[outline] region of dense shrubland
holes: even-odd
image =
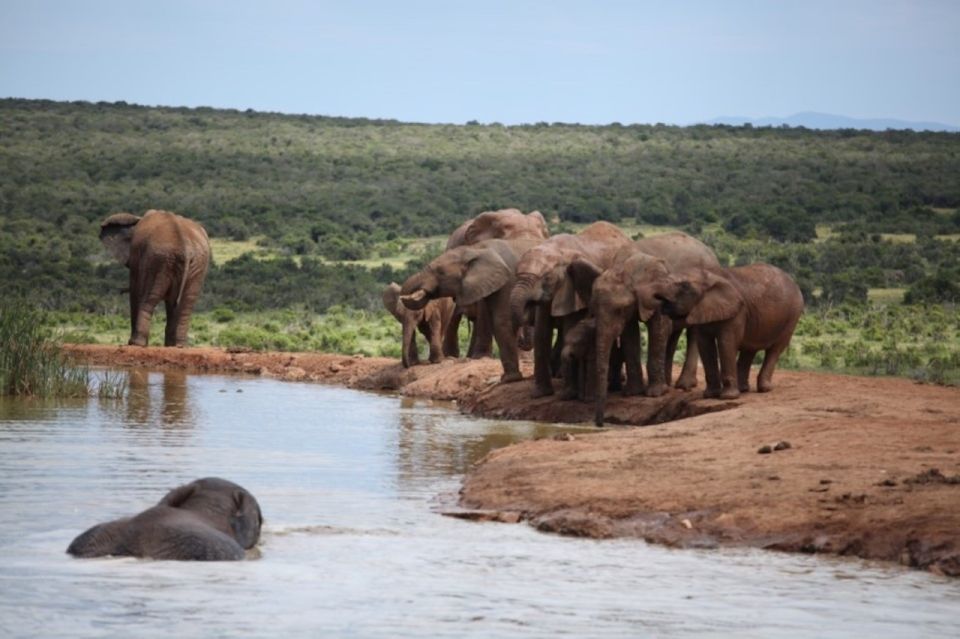
[[[201,220],[218,244],[192,332],[193,342],[395,355],[396,326],[380,309],[379,291],[386,283],[401,279],[442,248],[443,237],[471,214],[506,206],[543,211],[555,232],[605,218],[635,232],[649,232],[649,225],[677,227],[701,236],[728,264],[768,261],[794,274],[810,304],[788,364],[911,375],[917,361],[931,379],[956,370],[956,304],[960,299],[960,142],[958,134],[708,126],[534,124],[529,126],[404,124],[399,122],[234,111],[0,99],[0,295],[54,312],[50,319],[74,338],[119,341],[127,328],[126,271],[109,261],[96,238],[99,222],[110,212],[165,208]],[[891,293],[877,306],[878,291]],[[845,326],[834,333],[823,326]]]

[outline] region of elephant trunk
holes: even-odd
[[[404,368],[408,368],[415,363],[414,358],[417,352],[415,340],[415,335],[416,321],[409,316],[404,318],[402,325],[402,349],[401,360]]]
[[[596,426],[601,427],[604,423],[604,416],[608,390],[610,359],[610,355],[615,341],[621,332],[624,324],[615,320],[603,321],[598,317],[596,336],[596,389],[595,422]]]
[[[510,304],[511,316],[514,330],[518,329],[525,323],[527,306],[532,302],[537,301],[537,294],[533,276],[526,274],[519,276],[511,292],[510,299]]]

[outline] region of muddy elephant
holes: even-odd
[[[382,297],[384,306],[402,325],[402,350],[401,359],[404,369],[419,363],[419,355],[416,340],[416,330],[423,335],[429,346],[429,362],[438,363],[446,356],[456,356],[444,351],[442,342],[445,331],[453,316],[455,304],[451,298],[441,298],[429,301],[421,310],[408,309],[400,300],[401,288],[399,284],[392,282],[383,290]]]
[[[258,542],[263,519],[259,505],[253,495],[239,485],[223,479],[211,477],[196,480],[169,491],[158,504],[134,516],[96,525],[74,539],[66,551],[72,556],[84,558],[111,556],[128,556],[157,559],[184,560],[239,560],[244,558],[244,551],[253,547]]]
[[[551,237],[527,252],[517,265],[517,280],[511,295],[510,305],[514,325],[519,327],[525,322],[528,312],[532,310],[535,318],[534,341],[534,383],[533,398],[553,394],[551,363],[554,329],[561,333],[557,340],[562,343],[562,334],[583,318],[589,303],[589,287],[579,293],[566,267],[577,259],[587,260],[601,269],[608,269],[618,251],[631,244],[631,240],[618,228],[612,224],[600,221],[589,225],[575,235],[562,234]],[[569,387],[563,394],[569,395]]]
[[[420,310],[431,300],[443,297],[452,297],[459,308],[477,304],[479,319],[488,323],[498,346],[503,370],[501,382],[519,381],[522,377],[519,368],[517,334],[512,325],[509,306],[509,297],[515,278],[516,265],[524,253],[543,240],[535,239],[522,239],[506,240],[494,239],[448,250],[433,260],[421,271],[407,279],[401,288],[401,300],[408,309]]]
[[[611,268],[603,270],[586,260],[577,260],[568,267],[578,289],[590,288],[591,292],[590,313],[597,321],[596,369],[597,373],[596,424],[602,425],[608,386],[607,371],[612,349],[619,337],[626,369],[625,395],[644,393],[650,398],[664,394],[672,377],[673,357],[677,342],[685,325],[682,320],[675,321],[652,308],[642,306],[637,287],[665,278],[672,272],[691,269],[720,270],[720,265],[713,251],[698,240],[684,233],[674,232],[637,240],[617,253]],[[688,336],[685,362],[676,386],[685,390],[696,385],[697,340]],[[645,324],[648,332],[647,382],[644,386],[639,360],[640,344],[638,320]]]
[[[697,328],[697,340],[707,382],[704,396],[732,399],[749,390],[749,371],[758,351],[764,351],[764,358],[758,375],[757,391],[766,392],[772,389],[772,376],[779,357],[787,347],[804,308],[804,301],[799,287],[789,275],[777,267],[763,263],[714,271],[697,269],[681,271],[664,282],[640,289],[645,303],[654,306],[659,305],[663,313]]]
[[[494,211],[486,211],[464,222],[450,235],[446,246],[447,250],[491,239],[545,239],[550,236],[545,220],[538,210],[524,215],[519,209],[508,208]],[[465,308],[457,308],[444,336],[444,351],[453,357],[459,357],[459,327],[461,318],[465,316],[473,325],[467,356],[471,358],[489,357],[492,353],[492,329],[484,323],[484,318],[478,316],[476,305],[470,305]]]
[[[101,225],[99,238],[117,260],[129,269],[129,284],[131,331],[129,344],[143,346],[148,345],[151,320],[156,306],[163,300],[166,308],[165,346],[186,346],[191,314],[201,291],[211,256],[210,244],[205,230],[199,223],[167,211],[149,210],[142,218],[125,212],[109,216]]]

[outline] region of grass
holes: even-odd
[[[125,383],[119,381],[119,377],[107,375],[97,383],[92,380],[90,370],[86,367],[72,365],[61,351],[56,341],[52,341],[49,329],[43,325],[43,318],[37,312],[14,306],[0,308],[0,395],[47,397],[84,397],[94,394],[102,398],[122,396],[125,392]]]

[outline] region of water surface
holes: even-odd
[[[523,525],[467,522],[438,515],[437,510],[454,499],[463,472],[488,451],[518,440],[557,434],[556,426],[469,418],[437,405],[335,388],[262,379],[132,371],[128,399],[54,402],[0,401],[0,637],[425,636],[869,636],[957,636],[960,631],[960,583],[892,566],[754,551],[675,551],[633,540],[595,541],[542,535]],[[266,519],[258,560],[230,563],[163,562],[126,558],[75,560],[63,552],[73,537],[95,523],[135,513],[155,503],[169,488],[202,476],[221,476],[243,485],[258,498]]]

